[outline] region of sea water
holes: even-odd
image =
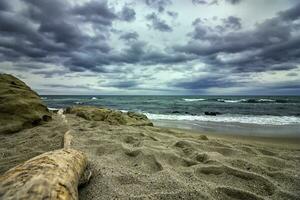
[[[96,96],[42,96],[43,101],[51,108],[62,108],[74,105],[91,105],[101,107],[106,107],[114,109],[118,109],[124,111],[133,111],[145,114],[149,118],[157,125],[180,128],[185,128],[222,133],[226,133],[269,136],[300,136],[300,96]],[[214,116],[205,115],[205,112],[217,112],[221,114]]]

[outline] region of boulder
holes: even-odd
[[[0,74],[0,133],[11,133],[19,131],[23,129],[38,125],[42,122],[51,120],[51,114],[47,108],[43,103],[40,98],[38,94],[32,90],[23,82],[11,75],[5,74]]]
[[[75,114],[75,115],[90,121],[103,121],[107,122],[112,125],[121,125],[140,126],[153,126],[153,124],[145,115],[133,112],[127,112],[127,113],[116,110],[109,109],[105,108],[99,108],[91,106],[74,106],[66,109],[66,113],[69,114]]]

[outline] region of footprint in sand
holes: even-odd
[[[263,196],[270,196],[274,193],[277,188],[270,180],[260,175],[250,172],[248,172],[237,169],[223,165],[217,166],[210,166],[202,167],[195,169],[195,173],[199,178],[207,180],[209,182],[213,182],[221,187],[225,186],[228,186],[242,190],[247,190],[248,192]],[[223,185],[218,185],[221,183]]]

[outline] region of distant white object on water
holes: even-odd
[[[97,100],[97,98],[95,97],[90,98],[93,100]]]

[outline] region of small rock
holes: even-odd
[[[216,116],[216,115],[220,115],[222,113],[218,112],[204,112],[205,115]]]
[[[200,135],[198,138],[201,140],[208,140],[208,137],[205,135]]]

